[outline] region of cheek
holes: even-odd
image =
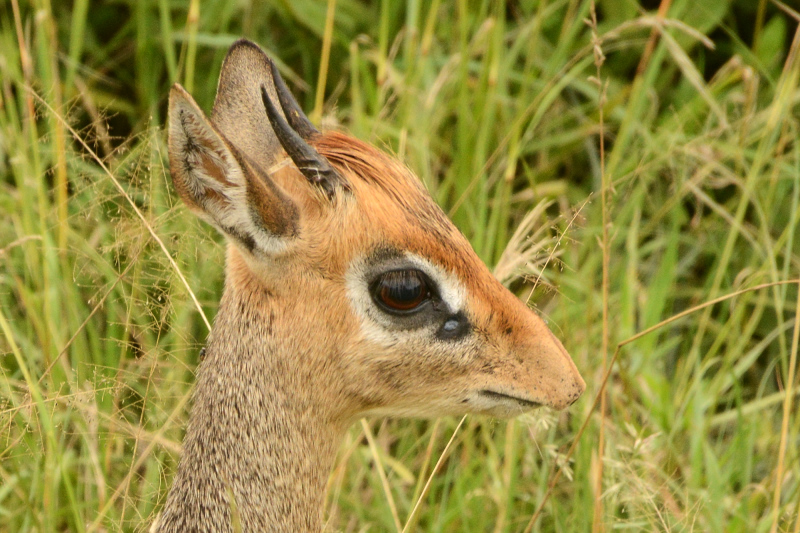
[[[356,405],[355,412],[375,410],[374,412],[388,414],[380,409],[391,406],[393,408],[412,407],[414,412],[437,405],[450,404],[453,398],[462,398],[469,387],[480,364],[480,347],[463,341],[457,345],[409,339],[397,339],[391,346],[379,345],[362,338],[358,346],[345,350],[343,370],[345,393]],[[390,411],[395,415],[403,411]]]
[[[368,364],[375,379],[392,389],[405,389],[429,385],[440,390],[444,382],[456,381],[475,370],[476,363],[480,358],[480,347],[466,340],[455,343],[423,341],[412,339],[402,339],[389,349],[385,348],[374,354]]]

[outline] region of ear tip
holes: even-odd
[[[258,44],[252,41],[245,38],[240,38],[233,43],[229,49],[229,53],[235,49],[244,48],[249,48],[254,49],[259,51],[263,51]]]
[[[176,101],[184,100],[191,97],[186,90],[181,84],[176,82],[171,87],[169,93],[169,98],[170,108]]]
[[[183,113],[188,113],[191,115],[197,115],[205,120],[205,115],[193,98],[179,83],[174,83],[170,89],[168,103],[168,115],[170,119],[170,123],[174,122],[177,116]]]
[[[266,52],[256,43],[247,39],[242,38],[234,42],[229,48],[224,61],[223,64],[224,65],[238,56],[244,56],[257,57],[256,61],[261,60],[271,64],[271,60]]]

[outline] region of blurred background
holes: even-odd
[[[224,240],[180,205],[168,177],[164,123],[169,86],[181,82],[204,110],[210,111],[222,58],[240,36],[256,41],[275,58],[286,81],[314,122],[349,132],[396,155],[414,170],[501,280],[545,317],[574,358],[589,386],[582,399],[565,413],[543,412],[507,423],[469,415],[456,432],[459,420],[376,420],[352,427],[330,479],[325,511],[330,531],[518,532],[641,531],[799,532],[800,528],[800,425],[797,369],[800,260],[800,5],[776,0],[595,0],[531,0],[481,1],[253,0],[7,0],[0,5],[0,531],[145,531],[163,504],[180,456],[196,365],[223,286]],[[422,490],[439,461],[430,489]]]

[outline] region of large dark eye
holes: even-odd
[[[371,284],[371,292],[375,301],[386,310],[395,313],[411,313],[431,298],[431,290],[426,276],[418,270],[412,269],[396,270],[383,273]]]

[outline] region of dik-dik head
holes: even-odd
[[[585,386],[570,356],[541,319],[502,285],[495,278],[409,170],[393,158],[367,144],[339,132],[319,133],[306,117],[283,83],[274,64],[255,44],[241,40],[232,47],[224,63],[210,121],[179,84],[170,93],[169,155],[172,177],[179,195],[192,210],[224,234],[229,242],[227,290],[239,293],[241,320],[268,319],[261,342],[271,347],[262,357],[287,359],[287,370],[306,377],[291,380],[292,386],[315,388],[339,407],[343,417],[371,414],[434,416],[471,412],[510,417],[542,404],[561,410],[579,398]]]

